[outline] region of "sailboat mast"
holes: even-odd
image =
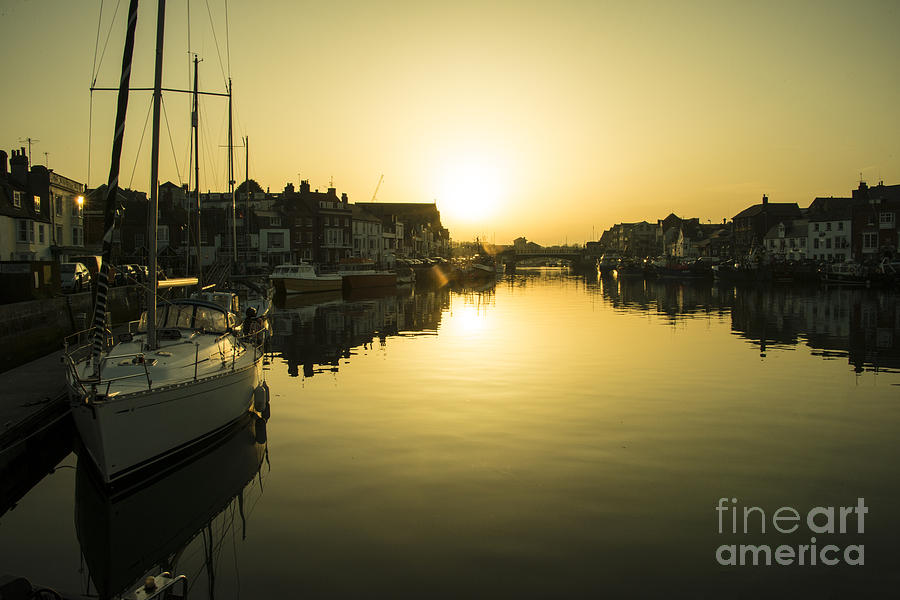
[[[250,229],[249,225],[250,213],[250,197],[249,174],[249,136],[245,136],[244,140],[245,150],[245,187],[246,198],[244,220],[244,229],[246,241],[245,256],[245,267],[248,262],[249,264],[250,242]]]
[[[113,235],[118,189],[118,182],[125,121],[127,109],[138,5],[137,0],[131,0],[128,15],[128,21],[118,96],[112,153],[105,202],[103,250],[101,267],[98,274],[97,289],[93,323],[91,358],[94,376],[99,376],[100,358],[105,338],[106,320],[106,304]]]
[[[233,225],[232,237],[234,268],[236,268],[237,262],[236,218],[236,208],[234,182],[233,147],[233,116],[232,93],[232,85],[230,77],[228,83],[228,99],[229,103],[228,122],[228,160],[229,182],[229,190],[231,195],[232,207],[232,227]]]
[[[149,229],[149,263],[148,267],[151,284],[147,293],[147,342],[150,349],[156,349],[156,299],[157,277],[157,239],[158,217],[158,175],[160,128],[161,90],[165,11],[165,0],[158,0],[158,16],[153,99],[153,130],[151,158],[150,206],[148,223]]]
[[[194,157],[195,179],[195,193],[197,217],[196,234],[197,246],[198,280],[202,283],[202,273],[201,240],[200,207],[199,164],[199,105],[198,82],[198,67],[199,59],[195,53],[194,61],[193,119],[192,117],[194,139]],[[188,252],[190,255],[190,246],[188,246]]]

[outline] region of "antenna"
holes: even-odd
[[[45,158],[45,165],[48,170],[49,170],[49,155],[50,153],[45,151],[43,154],[44,154]]]
[[[329,180],[329,187],[333,188],[334,186],[334,182],[333,175],[332,175]]]
[[[19,138],[19,142],[26,142],[28,147],[28,155],[29,163],[31,163],[32,149],[32,143],[40,142],[40,140],[28,137],[26,138]]]

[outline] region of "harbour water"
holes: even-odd
[[[58,436],[60,464],[0,517],[0,573],[16,574],[62,591],[115,590],[162,556],[176,556],[174,571],[187,574],[192,597],[238,598],[321,597],[866,597],[897,588],[900,530],[897,511],[900,416],[900,295],[860,289],[741,289],[698,282],[688,284],[578,277],[559,269],[524,270],[481,289],[397,291],[376,298],[292,297],[274,311],[268,380],[272,416],[250,421],[233,437],[183,469],[112,500],[93,487],[64,432]],[[728,545],[772,546],[771,564],[727,564]],[[830,507],[857,507],[861,498],[868,512],[845,512],[844,532],[822,532]],[[773,554],[778,546],[807,547],[805,563],[778,564]],[[797,531],[782,534],[771,517],[783,506],[797,510]],[[805,519],[815,506],[825,510],[811,525]]]

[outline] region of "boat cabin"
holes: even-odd
[[[157,307],[156,322],[157,329],[186,329],[208,333],[223,334],[228,332],[236,325],[234,313],[211,301],[193,299],[181,299],[159,304]],[[147,332],[147,313],[143,312],[138,327],[138,332]]]

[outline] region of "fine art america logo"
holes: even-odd
[[[778,544],[721,544],[715,552],[718,564],[728,566],[761,565],[833,566],[838,564],[855,565],[864,565],[864,544],[837,544],[817,542],[816,535],[849,534],[843,541],[851,541],[850,536],[864,533],[865,519],[868,509],[863,498],[857,498],[856,506],[817,506],[803,512],[789,506],[783,506],[768,514],[762,508],[754,506],[739,506],[737,498],[720,498],[715,509],[718,519],[718,533],[724,535],[778,535],[810,532],[809,543],[796,545]]]

